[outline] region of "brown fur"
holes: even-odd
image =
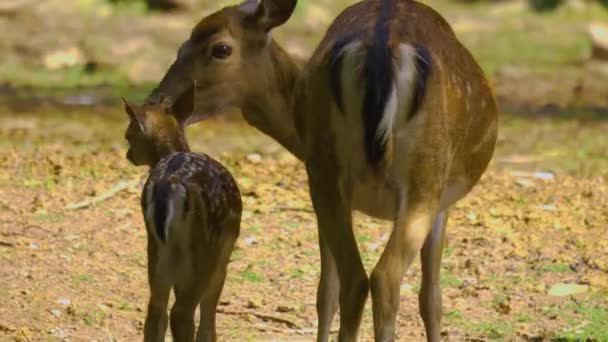
[[[215,317],[217,304],[224,284],[229,259],[239,233],[242,208],[240,193],[232,176],[221,164],[205,155],[190,153],[185,137],[183,127],[172,114],[170,109],[162,105],[131,106],[125,100],[125,108],[131,120],[125,136],[130,146],[127,157],[134,165],[148,165],[151,169],[142,193],[141,200],[148,238],[148,277],[150,289],[150,296],[144,329],[144,341],[164,341],[168,323],[167,306],[171,288],[175,291],[176,300],[171,310],[170,325],[174,341],[191,341],[195,338],[194,311],[200,305],[201,317],[200,324],[196,337],[196,341],[216,341]],[[158,231],[164,231],[165,222],[157,222],[156,217],[159,203],[166,203],[166,209],[171,206],[172,217],[166,235],[160,236]],[[169,184],[169,191],[160,198],[156,197],[156,186]]]
[[[189,51],[199,51],[217,40],[230,41],[236,51],[231,58],[224,61],[189,62],[186,52],[178,58],[148,100],[154,104],[165,97],[179,98],[194,78],[200,86],[197,106],[204,109],[186,118],[186,123],[194,122],[229,105],[240,107],[247,121],[276,140],[306,163],[312,200],[318,220],[322,266],[317,301],[319,320],[318,341],[327,341],[333,317],[340,303],[340,341],[356,341],[362,312],[370,287],[372,292],[375,337],[377,341],[391,341],[396,338],[395,321],[399,303],[399,286],[404,274],[416,255],[421,254],[423,277],[420,299],[420,308],[429,341],[440,341],[441,301],[439,274],[448,208],[471,190],[485,170],[493,154],[496,139],[497,109],[491,89],[479,66],[464,46],[458,41],[448,23],[430,7],[410,0],[365,0],[350,7],[337,17],[304,69],[300,70],[283,50],[267,36],[261,11],[243,13],[238,6],[229,7],[200,21],[192,36],[210,26],[221,25],[220,32],[193,46],[192,38],[184,44]],[[391,146],[381,172],[375,172],[364,162],[360,123],[353,119],[362,97],[360,81],[343,85],[347,92],[345,113],[339,112],[329,84],[330,53],[336,42],[356,32],[361,37],[363,54],[367,42],[373,37],[381,1],[394,1],[396,7],[390,18],[388,44],[397,59],[406,47],[423,46],[431,56],[431,71],[426,82],[426,95],[412,119],[407,121],[404,114],[397,115],[390,134]],[[394,221],[394,228],[385,250],[369,279],[365,273],[352,231],[351,210],[360,210],[370,215]],[[263,0],[260,8],[289,8],[296,0]],[[346,122],[353,126],[344,130]]]

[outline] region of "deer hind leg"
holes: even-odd
[[[203,291],[200,302],[200,324],[196,338],[196,342],[214,342],[217,340],[216,327],[216,310],[226,278],[227,268],[237,235],[234,236],[224,236],[220,237],[221,251],[213,256],[208,256],[205,260],[208,271],[204,271],[209,275],[201,286],[203,287]]]
[[[361,260],[352,228],[350,203],[341,194],[338,177],[326,168],[316,169],[307,164],[310,188],[310,194],[317,217],[319,232],[335,260],[340,286],[339,295],[340,321],[339,342],[357,341],[357,335],[361,320],[362,313],[369,290],[368,280]],[[320,296],[320,300],[329,300],[330,302],[316,304],[323,309],[327,305],[330,309],[332,297],[326,294]]]
[[[432,229],[425,242],[421,251],[422,277],[422,284],[419,299],[420,314],[424,322],[428,341],[437,342],[441,340],[440,331],[440,327],[442,312],[442,300],[440,282],[440,274],[442,254],[445,240],[445,233],[447,222],[447,211],[443,211],[437,215],[433,224]]]
[[[195,336],[195,323],[194,319],[196,307],[199,303],[201,295],[201,289],[196,278],[201,276],[192,271],[189,275],[174,283],[175,302],[171,310],[170,323],[172,333],[174,341],[193,341]]]
[[[340,287],[336,263],[327,243],[319,231],[319,241],[321,261],[321,275],[317,291],[317,307],[318,323],[317,342],[325,342],[329,341],[332,323],[338,308],[338,304]]]
[[[200,301],[200,325],[196,337],[196,342],[214,342],[217,340],[216,327],[216,310],[226,277],[226,268],[218,265],[221,269],[216,270],[209,280],[206,285],[205,291]]]
[[[150,296],[148,305],[147,314],[144,326],[144,342],[157,342],[164,341],[168,322],[167,308],[172,281],[171,277],[170,270],[163,267],[160,263],[159,249],[153,237],[149,236],[148,241],[148,278],[150,289]]]
[[[400,299],[400,287],[403,276],[418,253],[421,249],[430,229],[431,223],[435,215],[435,209],[431,206],[416,205],[414,208],[410,206],[402,209],[395,223],[394,228],[384,251],[370,278],[373,307],[375,341],[395,341],[396,320]]]

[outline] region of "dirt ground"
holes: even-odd
[[[126,119],[117,107],[72,109],[42,105],[30,110],[0,109],[1,148],[0,161],[0,297],[0,340],[34,341],[47,340],[133,341],[140,337],[147,299],[145,237],[138,199],[146,170],[129,165],[124,158],[125,146],[122,137]],[[533,146],[554,135],[548,143],[552,148],[571,155],[576,152],[553,138],[579,135],[589,139],[604,139],[608,121],[594,120],[520,119],[505,114],[495,160],[475,190],[451,211],[443,264],[444,338],[451,341],[520,340],[608,340],[608,241],[606,237],[608,218],[608,191],[604,164],[589,169],[586,176],[578,176],[583,164],[593,164],[592,158],[574,159],[577,168],[552,154],[543,145],[537,152]],[[292,341],[313,339],[316,324],[315,293],[319,270],[316,230],[302,165],[271,141],[236,118],[216,120],[192,127],[188,132],[194,150],[205,151],[220,159],[234,173],[242,190],[245,208],[241,237],[232,258],[218,316],[221,341]],[[399,341],[423,341],[423,329],[416,305],[421,272],[417,263],[408,273],[403,283],[399,325]],[[368,272],[376,261],[390,228],[385,223],[356,215],[358,241]],[[371,340],[371,319],[369,306],[363,319],[362,342]],[[80,209],[71,209],[73,204],[97,198],[97,202]],[[108,200],[98,199],[110,192]]]

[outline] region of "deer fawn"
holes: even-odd
[[[247,121],[276,140],[305,163],[309,180],[310,194],[317,217],[321,258],[321,277],[317,293],[318,341],[327,341],[335,312],[340,308],[339,341],[356,341],[364,304],[371,288],[375,341],[393,341],[396,337],[396,317],[400,301],[400,283],[412,261],[420,253],[422,265],[422,284],[419,296],[420,311],[429,341],[439,341],[442,303],[439,279],[448,209],[471,190],[487,167],[494,151],[497,131],[497,108],[491,89],[478,64],[456,37],[448,23],[430,7],[410,0],[366,0],[350,6],[337,17],[302,71],[270,36],[270,30],[287,22],[296,6],[296,0],[249,0],[239,5],[227,7],[201,20],[181,47],[175,61],[146,102],[152,103],[177,98],[191,90],[193,81],[199,83],[197,112],[179,119],[191,124],[230,107],[240,108]],[[352,210],[358,210],[375,217],[394,221],[394,227],[385,249],[368,280],[361,260],[352,229]]]
[[[132,106],[125,101],[125,109],[131,120],[125,135],[130,147],[126,158],[135,165],[148,165],[151,169],[141,197],[141,202],[148,238],[148,275],[151,294],[144,329],[144,341],[164,341],[168,318],[167,307],[170,291],[173,286],[176,300],[171,310],[170,325],[174,341],[194,341],[194,316],[196,307],[200,304],[200,326],[196,337],[197,341],[216,341],[215,321],[216,307],[223,287],[228,261],[239,233],[242,207],[239,189],[229,172],[218,162],[206,155],[191,153],[185,139],[183,127],[170,113],[170,109],[163,106]]]

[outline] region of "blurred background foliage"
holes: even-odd
[[[160,78],[174,57],[176,48],[187,36],[192,25],[206,14],[235,1],[179,0],[73,0],[69,7],[64,0],[37,1],[33,0],[4,0],[0,7],[0,29],[5,33],[0,45],[0,80],[9,85],[43,87],[72,87],[110,85],[122,87],[137,86],[150,86]],[[594,1],[578,0],[502,0],[463,0],[459,1],[430,0],[424,1],[444,15],[453,26],[459,37],[472,51],[490,76],[520,76],[524,74],[579,73],[591,54],[593,47],[588,31],[593,22],[608,22],[608,10],[601,4],[607,0]],[[300,0],[294,18],[274,35],[297,58],[303,61],[307,58],[331,21],[345,7],[355,1],[349,0]]]

